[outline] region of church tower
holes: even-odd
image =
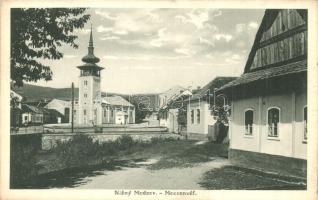
[[[79,124],[85,124],[90,125],[94,124],[94,125],[102,123],[102,117],[101,94],[100,88],[101,76],[101,70],[104,69],[96,64],[101,60],[95,56],[94,53],[92,26],[91,29],[88,50],[88,54],[82,58],[84,64],[76,68],[80,69],[79,84],[79,90],[78,121]]]

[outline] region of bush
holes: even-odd
[[[166,138],[162,137],[152,137],[150,141],[152,145],[153,144],[163,143],[166,142],[174,141],[177,139],[170,137]]]
[[[13,188],[19,188],[26,181],[37,174],[36,157],[36,150],[33,146],[12,145],[11,147],[10,160],[10,187]]]
[[[92,138],[86,135],[82,134],[77,134],[70,140],[66,142],[57,142],[57,143],[56,147],[52,150],[57,154],[58,159],[60,159],[61,164],[62,164],[68,167],[85,165],[89,164],[89,161],[95,158],[98,147],[99,144],[97,142],[93,142]]]
[[[135,142],[134,142],[133,138],[129,135],[122,135],[121,137],[117,138],[115,142],[118,146],[118,149],[121,150],[125,150],[129,149],[135,144],[137,143]]]

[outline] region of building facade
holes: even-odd
[[[303,10],[286,9],[282,10],[266,10],[247,61],[243,75],[237,79],[222,87],[218,92],[225,94],[232,100],[231,108],[232,112],[230,126],[230,145],[229,158],[233,161],[242,164],[263,168],[274,171],[300,176],[305,176],[306,172],[307,146],[307,11]]]
[[[115,95],[114,95],[106,97],[102,97],[102,110],[103,108],[102,115],[102,123],[105,124],[131,124],[135,123],[135,107],[129,102],[122,97]]]
[[[235,77],[217,77],[202,88],[197,91],[189,100],[187,106],[187,133],[189,138],[202,139],[207,139],[209,131],[209,129],[211,133],[212,127],[216,121],[216,117],[213,115],[211,107],[214,103],[214,90],[224,85],[229,82],[237,78]]]

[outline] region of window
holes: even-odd
[[[194,110],[191,110],[191,123],[194,124]]]
[[[307,141],[307,106],[305,106],[304,109],[303,113],[304,125],[304,139],[303,137],[304,141]]]
[[[245,135],[253,135],[253,110],[248,110],[246,111],[245,112]]]
[[[277,108],[270,108],[268,111],[268,129],[268,136],[271,137],[278,137],[279,133],[279,129],[280,115],[280,110]]]
[[[86,115],[86,109],[83,110],[84,115]]]
[[[200,124],[200,109],[197,109],[197,124]]]
[[[88,81],[86,79],[84,82],[84,85],[87,85],[88,83]]]
[[[87,96],[87,94],[85,92],[84,95],[85,99]]]

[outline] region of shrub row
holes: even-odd
[[[101,161],[110,157],[115,156],[120,152],[131,153],[136,151],[141,148],[149,146],[163,142],[167,142],[175,140],[174,138],[167,138],[155,137],[148,141],[133,140],[131,136],[127,135],[123,135],[114,141],[110,141],[102,142],[94,141],[90,136],[83,134],[77,134],[70,140],[66,142],[57,142],[56,147],[51,151],[56,154],[57,162],[67,168],[70,167],[76,167],[88,165],[92,163]]]

